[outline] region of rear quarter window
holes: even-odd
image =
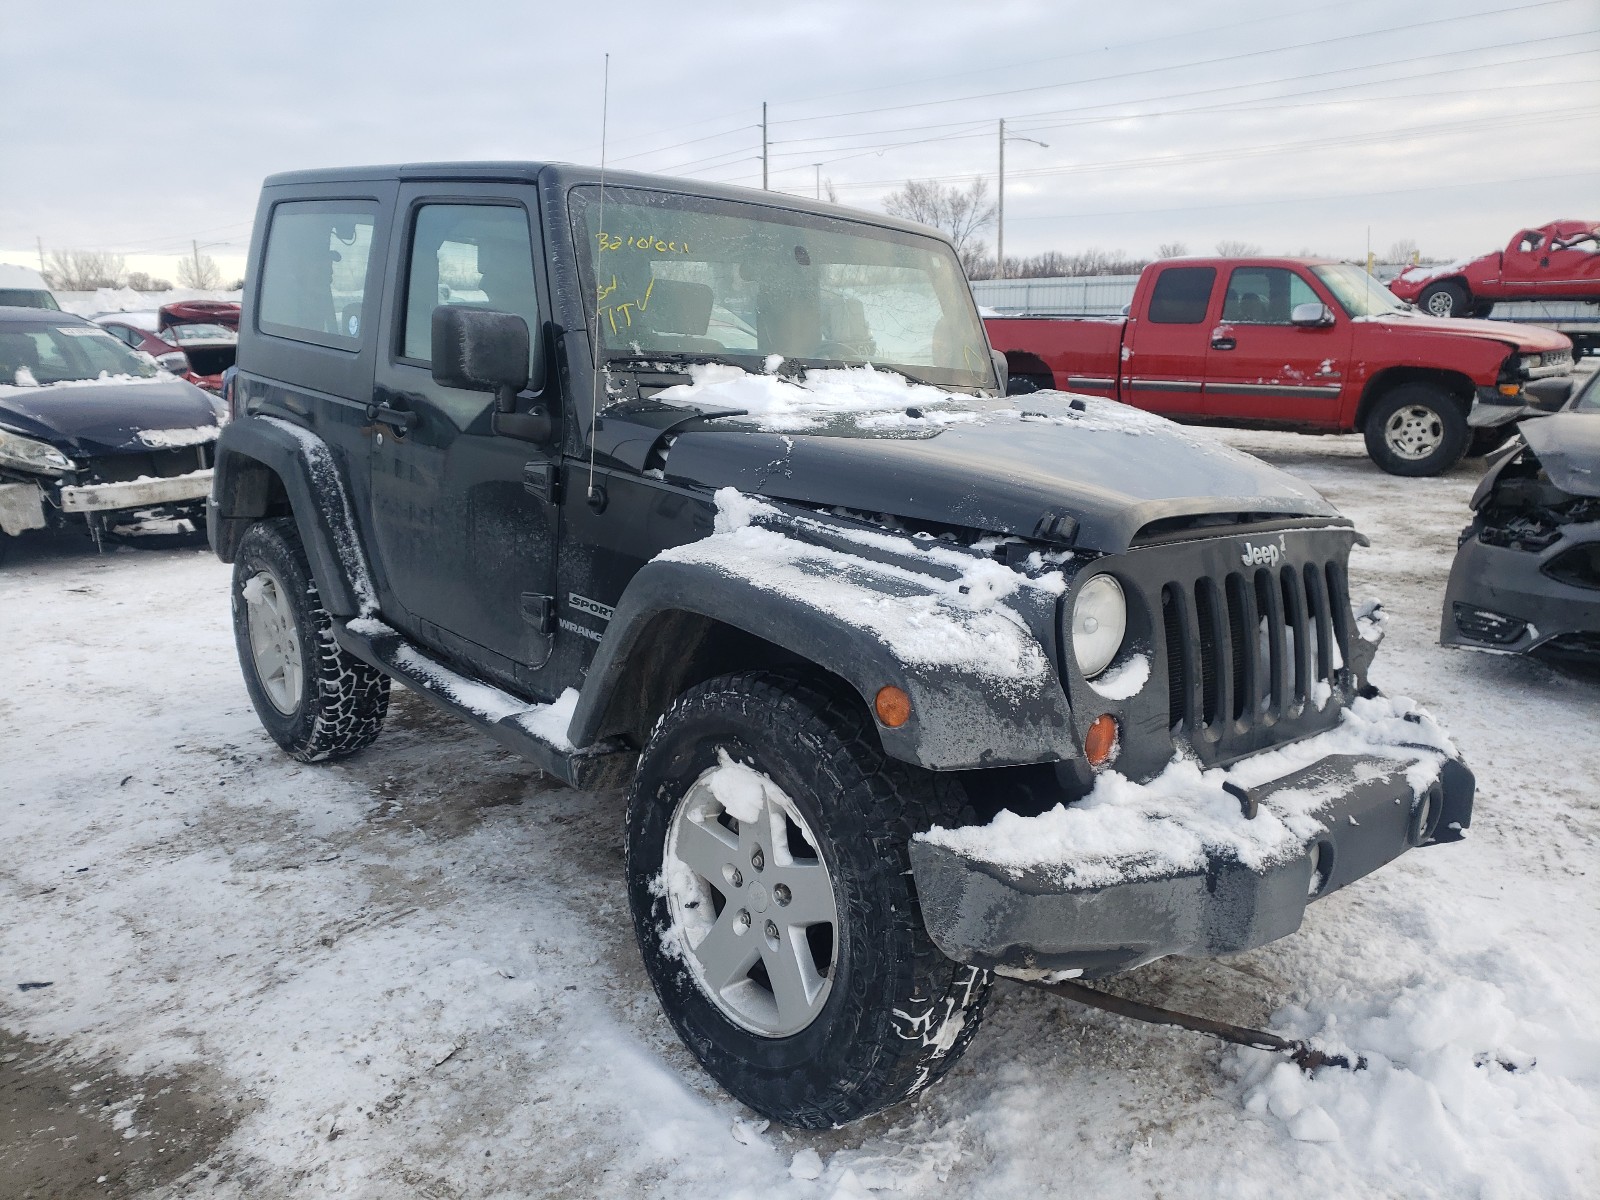
[[[261,332],[311,343],[354,350],[361,344],[363,305],[377,206],[363,201],[288,201],[274,206],[261,266],[256,323]]]
[[[1152,323],[1169,324],[1199,324],[1205,320],[1216,276],[1215,267],[1169,267],[1162,270],[1155,283],[1149,307],[1149,319]]]

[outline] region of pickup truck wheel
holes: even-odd
[[[1428,285],[1418,296],[1418,307],[1432,316],[1444,318],[1468,316],[1472,305],[1471,299],[1466,287],[1455,281],[1441,281]]]
[[[648,975],[677,1033],[710,1074],[748,1107],[785,1124],[821,1129],[854,1120],[905,1100],[942,1076],[963,1052],[976,1030],[991,986],[988,972],[945,959],[926,935],[911,878],[908,845],[913,832],[935,822],[960,820],[960,798],[926,774],[887,759],[859,702],[805,681],[764,672],[716,678],[681,695],[657,725],[642,753],[628,808],[627,873],[635,930]]]
[[[334,639],[331,618],[324,610],[292,517],[254,523],[240,542],[233,570],[232,611],[236,644],[248,692],[264,728],[282,748],[301,761],[312,762],[343,757],[371,745],[381,730],[388,706],[390,683],[388,676],[345,652]]]
[[[1367,419],[1364,434],[1368,454],[1379,467],[1391,474],[1412,477],[1438,475],[1456,464],[1468,449],[1470,431],[1460,402],[1443,389],[1423,382],[1400,385],[1378,400]]]

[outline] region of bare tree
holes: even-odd
[[[1222,239],[1216,245],[1216,252],[1219,257],[1255,257],[1261,255],[1262,249],[1260,245],[1235,239]]]
[[[830,176],[823,181],[823,188],[824,194],[828,202],[832,204],[840,204],[836,188]]]
[[[197,290],[216,290],[222,287],[221,273],[214,260],[208,255],[180,258],[177,274],[180,285]]]
[[[87,291],[105,287],[120,287],[125,279],[124,256],[102,252],[69,250],[51,252],[43,275],[53,289],[65,291]]]
[[[145,272],[139,271],[129,272],[126,281],[126,286],[133,290],[143,292],[164,292],[172,289],[172,284],[170,280],[154,277]]]
[[[1169,242],[1158,245],[1157,254],[1158,260],[1182,257],[1188,255],[1188,248],[1184,242]]]
[[[1408,264],[1416,262],[1421,258],[1418,246],[1415,240],[1410,238],[1404,238],[1392,243],[1383,261],[1392,264]]]
[[[966,266],[969,259],[981,259],[986,248],[978,239],[978,233],[994,223],[997,208],[988,198],[987,179],[977,178],[965,189],[932,181],[911,181],[885,198],[883,207],[890,215],[931,226],[947,233]]]

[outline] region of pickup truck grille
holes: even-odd
[[[1169,722],[1175,739],[1186,738],[1207,761],[1223,761],[1327,727],[1342,695],[1350,637],[1350,606],[1342,561],[1289,564],[1166,583],[1160,591],[1166,648]]]

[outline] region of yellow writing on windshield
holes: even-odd
[[[690,254],[688,241],[668,240],[652,235],[633,235],[609,234],[602,231],[596,234],[599,252],[608,252],[629,249],[652,252],[658,254]]]
[[[647,309],[653,289],[654,279],[652,276],[641,298],[599,308],[599,317],[609,323],[611,333],[615,334],[632,327],[635,310],[642,315]],[[618,289],[618,282],[614,274],[609,285],[598,288],[598,301],[603,302]],[[619,316],[622,322],[619,326]]]

